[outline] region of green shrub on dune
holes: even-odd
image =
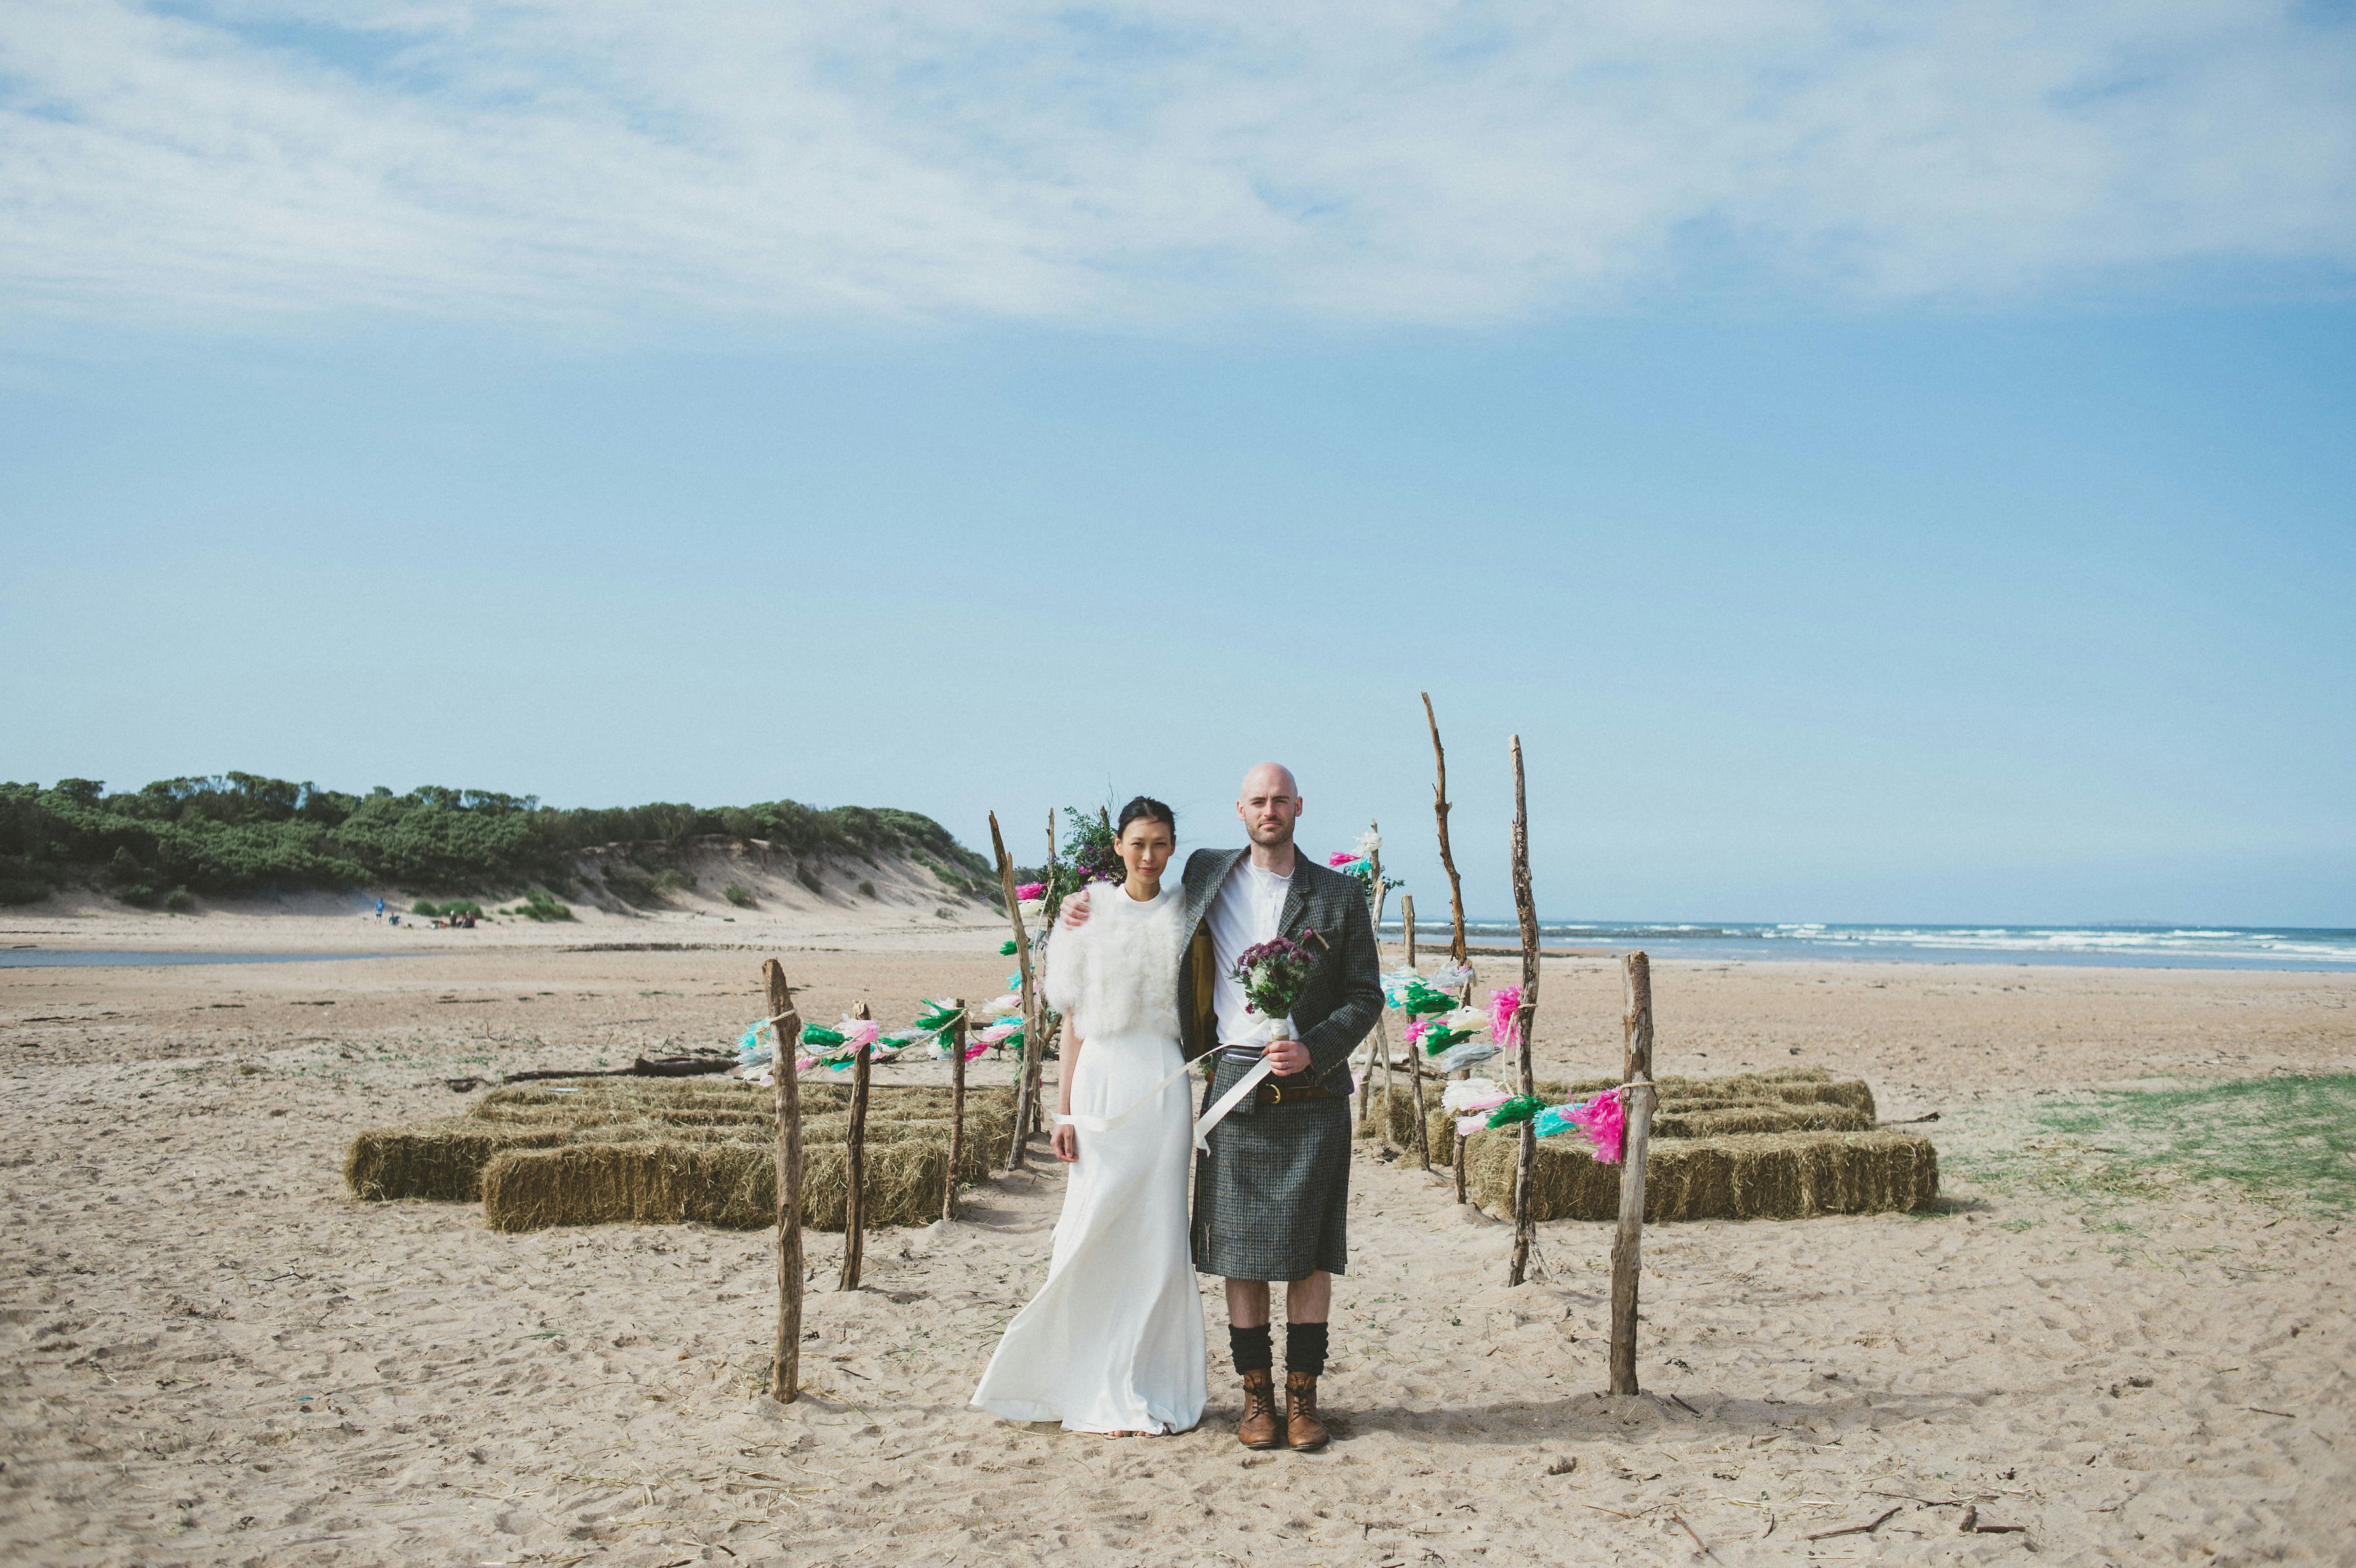
[[[607,843],[677,846],[711,833],[760,839],[793,854],[920,854],[948,866],[959,890],[986,898],[996,887],[990,865],[932,820],[911,812],[859,807],[819,810],[789,800],[717,809],[667,802],[624,808],[562,810],[543,806],[533,797],[426,785],[400,795],[380,787],[363,796],[237,772],[157,781],[134,791],[108,794],[99,781],[68,779],[47,789],[33,783],[0,783],[0,903],[25,903],[68,886],[99,886],[131,902],[151,904],[174,894],[245,895],[273,890],[388,886],[455,890],[572,886],[577,853]],[[671,865],[646,872],[649,901],[693,884],[687,871]]]

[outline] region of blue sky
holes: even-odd
[[[1541,907],[1561,918],[2356,922],[2356,121],[2346,8],[1718,7],[1708,22],[1503,7],[1308,8],[1280,22],[1219,6],[1008,10],[982,32],[952,7],[782,14],[715,7],[666,31],[630,7],[62,6],[0,37],[0,776],[145,779],[239,767],[350,788],[435,781],[539,793],[560,804],[791,798],[911,806],[983,843],[990,809],[1035,841],[1048,805],[1161,792],[1193,842],[1224,841],[1235,776],[1263,755],[1301,769],[1320,849],[1379,819],[1423,908],[1441,903],[1419,690],[1440,704],[1470,903],[1505,911],[1506,735],[1524,736]]]

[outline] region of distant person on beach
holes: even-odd
[[[375,916],[381,920],[385,915],[385,904],[383,898],[380,897],[375,902]]]
[[[1233,1360],[1244,1386],[1237,1440],[1249,1448],[1322,1449],[1329,1436],[1319,1412],[1318,1387],[1327,1352],[1332,1276],[1345,1271],[1347,1193],[1352,1135],[1350,1055],[1372,1029],[1383,1004],[1372,916],[1361,883],[1297,854],[1293,831],[1303,802],[1290,769],[1265,762],[1246,774],[1236,808],[1249,840],[1248,848],[1194,851],[1183,872],[1184,957],[1175,978],[1181,1043],[1186,1058],[1213,1057],[1204,1100],[1205,1154],[1196,1162],[1191,1240],[1195,1268],[1224,1277]],[[1279,937],[1308,944],[1314,965],[1291,1010],[1291,1037],[1269,1039],[1251,1010],[1237,964],[1245,953]],[[1270,1283],[1286,1281],[1286,1403],[1280,1418],[1274,1402]],[[1084,891],[1067,901],[1058,941],[1090,924],[1117,900]]]

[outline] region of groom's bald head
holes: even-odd
[[[1239,792],[1239,799],[1249,799],[1255,794],[1280,793],[1297,799],[1299,794],[1296,778],[1289,768],[1274,762],[1262,762],[1252,767],[1245,775]]]
[[[1301,802],[1296,779],[1290,769],[1280,764],[1266,761],[1250,768],[1243,779],[1237,806],[1237,813],[1254,844],[1272,850],[1291,843],[1294,822],[1301,812]]]

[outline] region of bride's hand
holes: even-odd
[[[1067,929],[1076,929],[1085,925],[1090,915],[1089,890],[1083,888],[1064,901],[1061,917],[1063,925]]]
[[[1051,1137],[1051,1147],[1057,1159],[1066,1163],[1076,1162],[1077,1156],[1076,1129],[1067,1124],[1059,1124],[1055,1128]]]

